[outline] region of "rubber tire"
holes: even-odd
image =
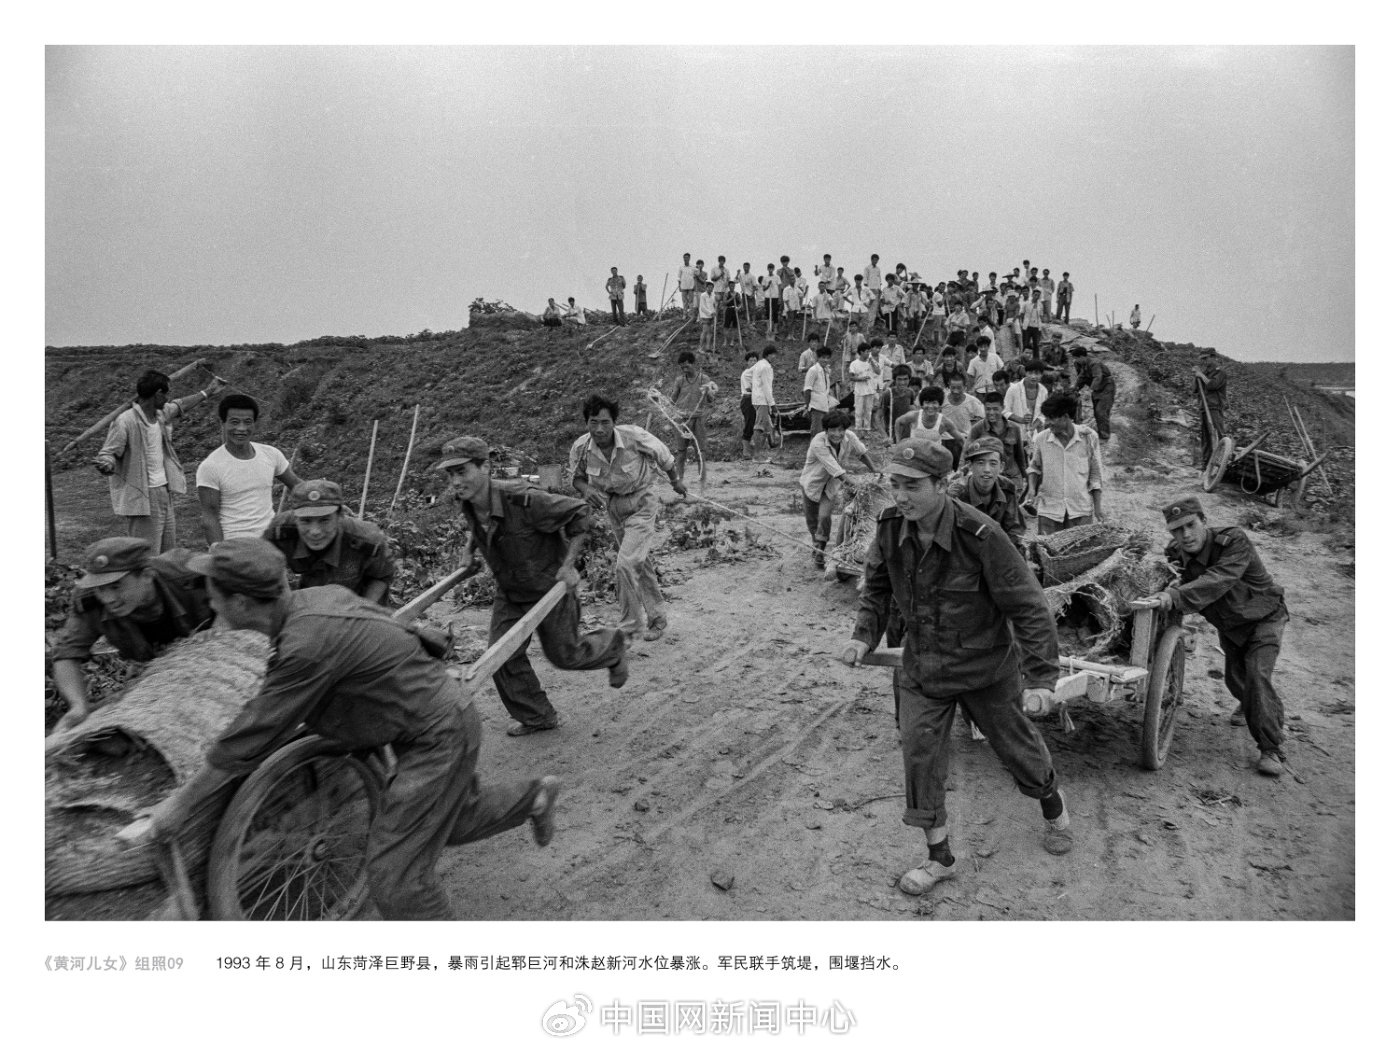
[[[256,918],[247,916],[238,889],[244,840],[255,819],[275,788],[298,769],[318,759],[332,758],[343,760],[360,781],[365,791],[368,805],[367,828],[377,814],[386,779],[378,764],[347,753],[344,747],[319,736],[311,735],[290,743],[271,755],[241,785],[225,812],[212,841],[206,882],[211,918],[218,920],[243,920]],[[362,861],[349,888],[326,919],[352,919],[361,912],[368,899],[367,867]]]
[[[1163,632],[1154,654],[1146,694],[1141,737],[1140,762],[1144,769],[1155,771],[1163,766],[1170,748],[1184,691],[1187,632],[1181,625],[1171,625]],[[1163,721],[1163,706],[1168,708],[1164,726]]]
[[[1206,466],[1202,471],[1201,482],[1202,487],[1205,492],[1211,492],[1218,487],[1233,456],[1235,444],[1232,438],[1227,436],[1220,439],[1216,445]]]

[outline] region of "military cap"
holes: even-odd
[[[117,580],[129,573],[143,569],[149,563],[152,553],[150,543],[143,539],[132,537],[113,537],[98,541],[88,547],[83,555],[83,565],[86,572],[77,582],[78,587],[94,588]]]
[[[980,456],[994,454],[1000,457],[1004,457],[1004,447],[1000,439],[989,435],[978,438],[969,444],[964,451],[963,460],[970,461]]]
[[[290,507],[295,516],[299,518],[327,516],[339,510],[343,503],[342,491],[338,484],[326,479],[302,480],[293,489],[290,499]]]
[[[915,477],[942,477],[952,469],[952,457],[942,444],[928,439],[910,438],[899,442],[892,447],[885,468],[887,473]]]
[[[1198,498],[1191,496],[1178,499],[1163,509],[1163,513],[1168,530],[1176,528],[1192,515],[1205,516]]]
[[[475,436],[462,436],[449,441],[442,447],[442,458],[432,469],[437,470],[469,462],[484,462],[489,459],[490,449],[485,441]]]
[[[257,598],[274,598],[286,588],[286,561],[281,552],[268,541],[254,537],[244,537],[215,543],[207,553],[190,558],[189,568],[209,578],[225,591]]]

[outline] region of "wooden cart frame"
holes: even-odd
[[[1145,609],[1134,612],[1128,664],[1108,664],[1061,655],[1059,661],[1063,674],[1057,682],[1054,694],[1064,727],[1074,730],[1067,706],[1073,702],[1105,704],[1115,700],[1141,701],[1143,708],[1138,760],[1145,769],[1157,771],[1164,765],[1170,748],[1184,695],[1186,655],[1194,645],[1193,636],[1181,625],[1181,612]],[[902,663],[903,648],[874,649],[865,656],[864,664],[897,667]]]

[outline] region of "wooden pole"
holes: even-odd
[[[363,518],[366,502],[377,438],[378,420],[374,420],[370,446],[359,508],[359,517]]]
[[[50,559],[57,561],[56,523],[51,468],[51,450],[49,441],[45,441],[45,483],[47,523]]]
[[[461,677],[465,682],[486,680],[503,666],[528,639],[533,632],[565,595],[569,588],[561,581],[556,583],[535,605],[475,662]]]
[[[61,452],[65,454],[82,441],[95,434],[106,429],[114,419],[132,405],[131,400],[113,410],[64,446]],[[172,382],[182,377],[204,364],[203,358],[197,360],[169,374],[169,378]]]
[[[468,567],[463,566],[455,570],[446,577],[430,587],[397,611],[392,614],[393,618],[404,623],[410,623],[439,600],[455,586],[467,579],[469,575]]]
[[[590,351],[595,345],[599,343],[621,327],[622,326],[614,326],[610,328],[599,337],[586,345],[585,351]]]
[[[1151,328],[1154,321],[1155,323],[1155,313],[1151,318],[1144,332],[1150,333]]]
[[[828,324],[823,339],[823,345],[829,346],[829,338],[833,321],[835,319],[829,319]]]
[[[1097,300],[1097,294],[1094,295],[1095,311],[1095,328],[1097,329],[1099,326],[1099,320]]]
[[[656,312],[658,317],[659,317],[662,310],[664,310],[666,299],[666,290],[669,280],[669,269],[664,276],[663,283],[663,287],[660,300],[661,306]]]
[[[419,417],[420,405],[415,405],[409,441],[397,486],[391,501],[390,512],[392,512],[401,493],[408,471],[414,444]]]
[[[276,512],[281,513],[287,499],[290,488],[284,485],[279,500]],[[288,470],[292,470],[295,466],[300,447],[299,442],[294,450],[289,462]]]

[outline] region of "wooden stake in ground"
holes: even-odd
[[[284,485],[279,500],[276,512],[281,513],[289,494],[289,487]],[[299,442],[289,460],[288,471],[293,470],[295,466],[300,447]]]
[[[377,438],[378,420],[376,419],[373,424],[371,440],[368,456],[366,469],[359,508],[359,517],[363,518],[366,502]]]
[[[669,279],[669,269],[664,276],[663,283],[660,300],[661,306],[656,312],[656,314],[659,318],[661,310],[664,310],[666,301],[666,289]]]
[[[823,337],[823,345],[829,346],[829,337],[833,322],[830,318]]]
[[[113,410],[64,446],[61,452],[66,453],[89,437],[107,428],[114,419],[131,406],[132,402],[128,401]],[[169,374],[169,378],[172,382],[184,376],[204,364],[203,359],[199,359]]]
[[[408,470],[416,436],[416,430],[419,418],[420,405],[415,405],[411,428],[410,436],[402,468],[394,494],[391,500],[390,512],[392,513],[402,490]]]
[[[1094,295],[1095,313],[1095,328],[1097,329],[1099,326],[1099,320],[1097,300],[1097,294]]]
[[[52,560],[57,560],[56,525],[52,480],[50,446],[49,442],[45,440],[45,483],[47,524],[49,544],[49,553]]]
[[[1155,313],[1151,318],[1147,326],[1145,332],[1150,333],[1153,322],[1155,322]]]

